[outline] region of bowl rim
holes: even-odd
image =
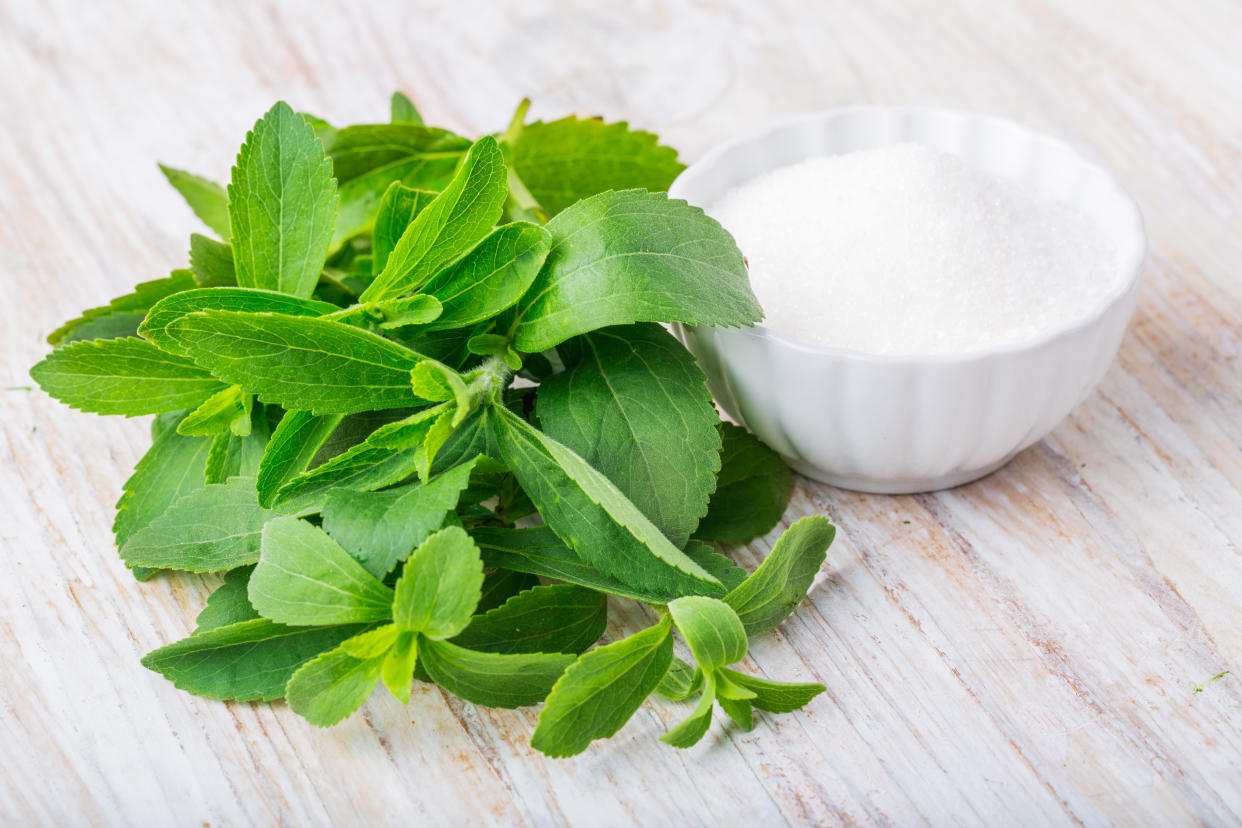
[[[723,335],[736,334],[772,341],[784,347],[812,354],[875,363],[908,365],[927,364],[948,365],[967,364],[1004,356],[1034,351],[1077,334],[1098,324],[1141,286],[1148,250],[1144,218],[1140,207],[1111,169],[1087,157],[1067,141],[1010,119],[982,112],[929,105],[853,105],[830,108],[772,121],[714,146],[680,173],[670,186],[669,197],[687,200],[680,189],[686,185],[683,179],[691,181],[711,170],[727,154],[742,146],[761,143],[783,130],[847,117],[880,113],[914,113],[986,122],[993,126],[1018,133],[1026,140],[1045,143],[1068,153],[1078,162],[1100,174],[1129,213],[1126,234],[1130,243],[1124,246],[1137,252],[1119,263],[1124,275],[1090,312],[1033,339],[959,352],[934,354],[906,353],[879,354],[837,346],[823,346],[792,339],[761,324],[747,327],[702,326],[715,328]],[[698,326],[679,324],[689,335]]]

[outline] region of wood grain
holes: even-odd
[[[77,415],[36,391],[0,391],[0,823],[64,825],[431,824],[1237,824],[1242,822],[1242,72],[1242,7],[1224,0],[1194,3],[1046,0],[993,2],[759,3],[486,2],[341,4],[0,0],[0,334],[0,386],[25,386],[46,334],[66,318],[184,263],[195,220],[158,173],[157,159],[223,180],[245,131],[276,97],[341,123],[383,118],[392,88],[409,91],[430,120],[473,134],[501,128],[521,95],[534,97],[536,117],[595,112],[657,130],[689,158],[756,122],[838,104],[900,102],[941,104],[998,113],[1062,135],[1114,168],[1146,211],[1152,250],[1146,291],[1117,361],[1097,392],[1048,438],[987,479],[955,490],[906,498],[860,495],[801,480],[787,518],[826,512],[842,530],[809,601],[778,633],[755,643],[747,667],[778,678],[822,681],[829,691],[802,714],[762,718],[751,734],[718,723],[700,747],[680,753],[655,741],[684,709],[656,701],[615,738],[572,760],[546,760],[526,746],[535,712],[481,710],[420,685],[408,709],[378,693],[359,716],[328,732],[311,728],[280,705],[226,705],[185,695],[137,663],[142,653],[185,634],[214,580],[182,576],[135,584],[116,557],[109,529],[119,488],[148,442],[146,422]],[[738,553],[751,566],[769,549],[770,538]],[[618,604],[613,623],[630,629],[641,620]]]

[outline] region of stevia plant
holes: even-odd
[[[380,683],[408,703],[413,679],[429,681],[472,703],[507,708],[544,703],[531,743],[549,756],[568,756],[617,731],[654,691],[676,701],[699,696],[687,720],[662,738],[684,748],[703,738],[715,705],[746,729],[755,710],[782,713],[804,706],[823,686],[774,682],[733,669],[746,655],[748,638],[775,628],[804,597],[834,535],[826,518],[806,517],[791,526],[749,576],[712,544],[745,542],[774,528],[789,498],[790,471],[744,429],[720,422],[696,361],[658,322],[743,326],[761,319],[741,255],[728,233],[700,210],[662,193],[682,168],[674,151],[624,124],[574,118],[525,124],[525,103],[505,133],[473,141],[424,123],[407,97],[397,94],[390,123],[337,128],[279,102],[257,122],[242,146],[227,189],[177,169],[161,169],[217,238],[191,235],[189,265],[69,322],[48,337],[55,350],[30,373],[50,395],[83,412],[154,416],[153,443],[124,487],[113,528],[122,559],[141,580],[160,570],[224,573],[189,637],[149,653],[142,662],[189,692],[230,701],[287,699],[292,709],[317,725],[332,725],[356,710]],[[602,647],[609,596],[647,603],[657,623]],[[674,656],[674,630],[683,638],[695,665]]]

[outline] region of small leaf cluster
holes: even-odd
[[[618,731],[653,691],[678,700],[701,694],[689,718],[663,738],[683,748],[703,738],[715,705],[748,729],[755,709],[782,713],[805,705],[822,686],[772,682],[736,670],[750,638],[779,625],[805,596],[832,540],[833,527],[820,516],[790,526],[758,569],[748,576],[714,545],[749,541],[777,525],[790,494],[790,473],[780,459],[743,429],[720,421],[696,361],[660,323],[748,326],[762,318],[740,253],[728,233],[700,210],[663,193],[683,166],[650,134],[588,118],[527,123],[525,102],[506,131],[473,140],[425,124],[408,97],[397,94],[390,123],[336,127],[279,102],[256,123],[241,147],[227,187],[167,166],[161,170],[216,237],[191,236],[188,266],[70,321],[48,337],[55,349],[30,372],[48,394],[83,412],[154,416],[151,446],[125,485],[113,526],[121,557],[140,580],[162,570],[223,574],[189,637],[149,653],[142,662],[188,692],[231,701],[279,699],[315,725],[334,725],[359,707],[380,683],[406,704],[416,679],[483,706],[516,707],[544,703],[531,743],[549,755],[567,757]],[[645,602],[658,620],[647,629],[603,645],[610,598]],[[683,638],[696,664],[674,657],[674,631]]]

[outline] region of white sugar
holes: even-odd
[[[899,145],[810,160],[773,171],[733,189],[707,211],[732,233],[749,262],[751,283],[766,313],[764,325],[794,340],[879,354],[935,354],[958,353],[1031,340],[1088,315],[1121,280],[1117,252],[1098,228],[1074,209],[1042,198],[1016,183],[992,177],[956,157],[913,145]]]

